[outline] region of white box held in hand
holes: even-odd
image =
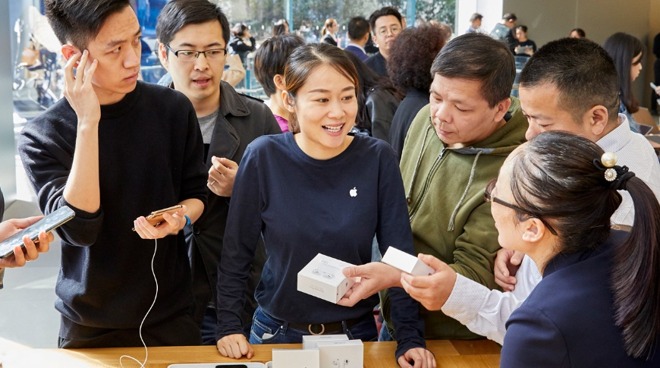
[[[297,274],[297,290],[330,302],[335,303],[340,300],[353,284],[354,280],[345,277],[342,272],[343,269],[354,265],[322,254],[318,254]]]
[[[363,344],[361,340],[350,340],[348,341],[318,342],[318,345],[320,361],[320,367],[326,367],[349,368],[363,368],[364,352]]]
[[[424,276],[433,274],[434,270],[416,257],[391,246],[387,250],[382,259],[382,262],[390,265],[402,271],[415,276]]]

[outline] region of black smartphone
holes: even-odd
[[[37,222],[0,242],[0,258],[4,258],[12,254],[15,247],[20,245],[24,248],[22,238],[26,235],[36,243],[38,243],[38,236],[41,231],[49,232],[64,224],[75,217],[75,213],[69,206],[64,206],[45,216]]]

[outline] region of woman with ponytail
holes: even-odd
[[[616,165],[616,155],[604,152],[596,144],[586,139],[563,132],[545,132],[515,150],[507,159],[496,182],[486,190],[487,199],[492,202],[492,213],[498,229],[500,245],[508,249],[522,251],[532,258],[544,278],[528,298],[509,318],[502,353],[501,367],[660,367],[660,244],[660,206],[652,191],[625,166]],[[617,189],[630,192],[635,208],[634,224],[629,233],[610,229],[610,217],[622,201]]]
[[[338,42],[337,33],[339,29],[339,26],[337,22],[334,18],[328,18],[324,23],[321,33],[322,39],[321,37],[321,42],[329,44],[334,46],[338,46]]]

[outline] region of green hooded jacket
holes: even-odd
[[[487,138],[469,147],[449,148],[439,139],[430,121],[430,105],[423,107],[412,123],[405,142],[400,165],[407,199],[415,251],[435,256],[451,266],[457,273],[491,288],[497,288],[493,274],[493,265],[496,252],[499,248],[498,235],[490,209],[490,204],[484,201],[485,187],[490,180],[497,178],[499,170],[507,156],[518,146],[524,142],[528,124],[520,109],[519,101],[512,97],[512,103],[505,117],[506,123]],[[420,312],[425,322],[425,337],[431,339],[463,339],[480,337],[470,332],[464,325],[438,311],[432,312],[420,306]],[[389,313],[389,302],[385,296],[383,311],[387,320]]]

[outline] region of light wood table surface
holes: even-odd
[[[34,349],[0,342],[0,359],[3,368],[15,368],[64,367],[68,368],[87,367],[120,367],[120,356],[129,355],[141,362],[145,359],[145,348],[54,349]],[[429,340],[426,345],[435,355],[439,368],[499,368],[500,346],[492,341],[484,340],[463,341],[453,340]],[[165,368],[172,363],[195,363],[248,362],[244,359],[236,360],[221,357],[214,346],[185,346],[181,347],[149,347],[146,367],[155,368]],[[377,368],[398,367],[394,358],[395,342],[366,342],[364,346],[364,368]],[[272,348],[285,348],[300,349],[302,344],[276,344],[272,345],[253,345],[255,356],[250,361],[266,362],[271,360]],[[123,368],[140,367],[137,363],[129,359],[122,359]]]

